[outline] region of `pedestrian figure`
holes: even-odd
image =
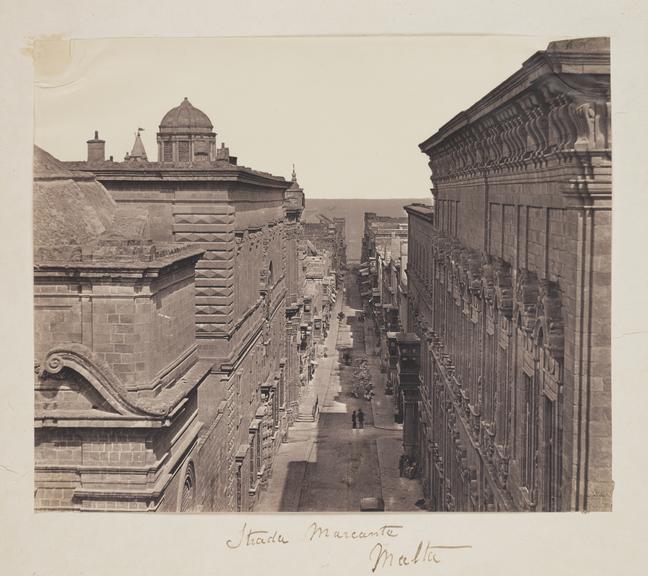
[[[359,423],[359,428],[362,429],[364,428],[364,411],[363,413],[362,409],[359,409],[357,414],[357,418]]]
[[[399,463],[399,475],[402,477],[404,474],[405,468],[407,464],[408,459],[406,455],[404,454],[400,456]]]
[[[352,413],[351,420],[352,418],[352,428],[355,429],[356,429],[356,421],[357,415],[356,417],[356,412],[355,409]]]

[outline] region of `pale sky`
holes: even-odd
[[[219,145],[224,141],[240,164],[289,178],[293,163],[308,198],[388,198],[429,196],[430,174],[426,159],[417,145],[516,71],[526,59],[556,38],[541,37],[445,36],[358,37],[74,40],[69,44],[43,44],[36,53],[35,120],[35,143],[62,160],[85,160],[86,142],[96,129],[106,142],[106,155],[119,160],[131,149],[137,127],[145,128],[142,137],[150,160],[157,160],[156,132],[163,115],[186,97],[211,118]]]

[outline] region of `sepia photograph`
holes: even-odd
[[[610,41],[608,37],[379,37],[79,39],[65,45],[43,42],[34,77],[35,146],[33,151],[34,507],[35,512],[313,512],[576,512],[613,510],[611,372],[612,164]]]
[[[1,9],[0,84],[1,301],[0,360],[0,572],[18,576],[192,576],[304,574],[562,576],[642,575],[648,505],[643,497],[648,319],[642,300],[648,285],[648,267],[641,265],[646,236],[648,170],[641,143],[648,128],[648,86],[640,71],[648,56],[648,11],[634,0],[439,2],[427,0],[289,0],[110,2],[20,0]]]

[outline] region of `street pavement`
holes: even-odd
[[[310,512],[359,511],[361,498],[375,496],[383,498],[386,511],[419,511],[416,502],[423,497],[419,481],[399,477],[398,461],[402,451],[402,426],[394,423],[393,397],[384,395],[384,376],[380,371],[373,325],[369,319],[363,322],[356,319],[356,313],[362,310],[356,275],[347,273],[345,298],[339,298],[331,317],[331,327],[325,343],[328,355],[320,358],[312,381],[304,392],[300,406],[300,419],[290,428],[287,441],[282,444],[273,462],[272,476],[255,509],[259,512],[296,511]],[[354,369],[341,363],[341,354],[335,349],[338,338],[346,340],[350,329],[354,358],[366,354],[376,396],[371,401],[351,396]],[[351,412],[361,408],[365,414],[364,429],[352,429]],[[315,401],[319,407],[314,421],[308,421]],[[337,314],[341,309],[346,315],[338,325]]]

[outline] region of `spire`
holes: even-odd
[[[288,189],[290,191],[302,191],[298,182],[294,163],[293,162],[292,177],[291,183]]]
[[[140,135],[140,131],[144,129],[138,128],[136,135],[134,144],[131,153],[125,158],[128,160],[134,160],[147,161],[147,157],[145,149]]]

